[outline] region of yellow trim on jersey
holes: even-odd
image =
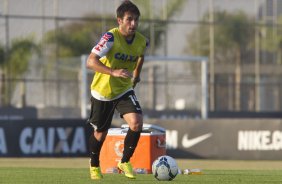
[[[124,37],[119,32],[118,28],[114,28],[109,31],[113,34],[114,38],[114,43],[112,47],[106,55],[99,60],[104,64],[104,65],[113,69],[126,69],[131,72],[133,72],[136,66],[137,60],[138,62],[139,57],[143,55],[146,47],[146,38],[138,32],[135,33],[134,39],[132,43],[127,43]],[[106,99],[110,100],[115,98],[129,89],[132,88],[132,83],[130,78],[113,77],[109,75],[96,72],[93,79],[91,86],[91,90],[94,90],[96,94],[100,94],[102,99]]]

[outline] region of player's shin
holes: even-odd
[[[124,143],[124,147],[123,156],[121,160],[121,163],[128,162],[133,154],[138,143],[140,137],[141,131],[132,131],[129,127],[129,129],[125,138]]]
[[[103,144],[103,139],[102,141],[98,141],[93,134],[92,134],[89,139],[89,143],[90,159],[90,163],[91,167],[99,167],[99,158],[101,149]]]

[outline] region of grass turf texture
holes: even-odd
[[[93,182],[94,183],[107,183],[112,184],[139,183],[146,184],[159,182],[151,174],[143,175],[137,175],[137,179],[133,180],[128,179],[124,176],[120,174],[104,174],[104,179],[100,181],[93,181],[89,179],[88,169],[56,168],[23,168],[0,168],[0,183],[7,184],[43,184],[47,183],[70,184],[85,184]],[[205,170],[203,175],[179,175],[172,181],[166,181],[172,183],[210,183],[214,184],[245,183],[282,183],[282,172],[278,170],[273,171],[255,170]]]
[[[142,174],[138,175],[136,180],[131,180],[120,174],[104,174],[104,179],[100,181],[96,181],[90,180],[88,166],[87,168],[88,159],[78,159],[74,158],[66,159],[43,159],[45,158],[37,159],[10,159],[0,158],[0,183],[7,184],[46,184],[44,183],[63,184],[106,183],[113,184],[140,183],[146,184],[155,183],[160,183],[150,174],[146,175]],[[162,183],[210,183],[215,184],[244,183],[282,183],[282,161],[227,161],[205,160],[177,160],[178,164],[180,168],[203,168],[203,175],[178,175],[173,181],[161,182]]]

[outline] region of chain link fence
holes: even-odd
[[[239,0],[235,1],[223,0],[140,0],[134,1],[141,9],[140,31],[150,39],[150,44],[147,55],[172,56],[183,57],[190,55],[208,57],[208,109],[213,112],[221,111],[238,112],[242,111],[251,112],[281,112],[282,106],[282,37],[282,1],[276,0]],[[43,113],[38,117],[80,117],[81,99],[80,89],[81,81],[79,77],[81,55],[89,53],[92,47],[103,33],[116,24],[115,17],[115,9],[122,0],[84,0],[83,2],[63,0],[24,0],[20,1],[12,0],[0,0],[0,75],[1,107],[11,106],[20,108],[34,106]],[[191,98],[189,92],[184,87],[187,83],[190,88],[194,88],[193,84],[188,84],[190,79],[184,77],[185,73],[169,78],[167,72],[176,69],[182,65],[168,66],[164,63],[161,68],[155,69],[156,75],[161,76],[162,80],[155,81],[155,87],[143,80],[144,90],[137,93],[144,93],[152,88],[162,92],[157,92],[157,96],[163,96],[159,99],[152,99],[148,96],[143,100],[145,109],[166,110],[176,109],[181,106],[196,106],[187,99]],[[18,58],[20,64],[26,58],[21,52],[16,57],[12,51],[15,47],[17,39],[29,38],[36,43],[40,51],[37,53],[33,52],[32,56],[29,60],[27,70],[20,75],[12,73],[22,66],[12,58]],[[73,40],[69,37],[61,39],[55,35],[69,35],[69,26],[88,33],[86,45],[74,47],[79,44],[79,38]],[[67,50],[62,44],[62,40],[73,47],[72,50]],[[178,99],[173,91],[181,91],[183,95]],[[82,27],[87,23],[94,26],[86,29]],[[52,33],[56,37],[51,41],[45,38],[52,38]],[[243,20],[248,20],[247,24],[242,24]],[[60,116],[59,109],[65,113]],[[224,37],[227,37],[228,42],[224,41]],[[228,23],[235,22],[233,26]],[[234,38],[231,43],[229,38]],[[144,75],[148,72],[145,68]],[[69,54],[75,50],[78,52]],[[225,45],[221,43],[229,43]]]

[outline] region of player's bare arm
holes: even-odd
[[[133,72],[133,77],[136,78],[140,78],[140,75],[144,61],[144,56],[143,55],[138,58],[135,70]]]
[[[90,54],[87,60],[87,68],[97,72],[110,75],[114,77],[131,78],[132,78],[132,73],[125,69],[113,69],[104,65],[100,60],[101,57],[98,55],[94,53],[90,53]]]
[[[139,81],[140,83],[140,75],[144,61],[144,55],[142,55],[142,57],[141,55],[137,61],[136,67],[134,71],[133,72],[133,86],[134,88]]]
[[[111,75],[112,71],[112,69],[104,65],[100,60],[100,56],[98,56],[98,55],[94,53],[90,53],[90,54],[87,60],[87,68],[92,70],[98,72],[106,74]]]

